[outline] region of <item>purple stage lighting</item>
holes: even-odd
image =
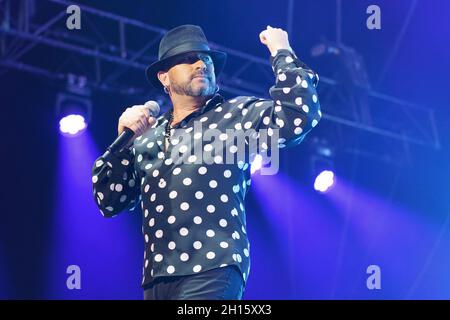
[[[59,122],[60,129],[61,133],[69,135],[75,135],[78,133],[80,133],[86,129],[87,125],[84,117],[80,115],[72,114],[62,118]]]
[[[333,172],[334,171],[327,170],[323,170],[316,178],[314,184],[314,189],[318,191],[323,193],[327,192],[330,188],[332,188],[335,182],[335,176]]]

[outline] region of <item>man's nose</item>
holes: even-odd
[[[201,59],[199,59],[199,60],[195,62],[195,69],[207,70],[207,66],[205,62]]]

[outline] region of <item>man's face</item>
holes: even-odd
[[[168,71],[167,70],[170,81],[170,90],[178,94],[196,97],[214,95],[216,88],[216,82],[213,62],[210,56],[205,53],[189,53],[174,59]]]

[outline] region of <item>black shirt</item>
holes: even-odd
[[[270,90],[271,100],[242,96],[226,101],[217,93],[199,110],[190,114],[172,130],[171,141],[166,150],[164,135],[169,116],[167,113],[159,117],[154,125],[141,136],[136,138],[131,149],[126,149],[108,159],[98,158],[93,167],[93,186],[95,200],[103,215],[107,218],[141,203],[145,248],[142,286],[144,286],[157,277],[187,275],[229,265],[237,266],[246,282],[250,267],[250,247],[246,231],[246,214],[244,200],[251,182],[250,173],[250,164],[257,152],[269,158],[277,147],[293,146],[299,144],[305,136],[320,120],[321,116],[316,90],[319,77],[289,50],[279,50],[271,60],[277,83]],[[255,141],[257,149],[250,149],[251,141]],[[261,131],[265,133],[266,140],[262,139]]]

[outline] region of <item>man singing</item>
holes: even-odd
[[[144,289],[144,299],[242,299],[250,267],[250,248],[246,230],[246,214],[244,200],[250,184],[250,162],[254,155],[247,148],[250,140],[258,140],[265,134],[278,139],[269,143],[259,141],[257,153],[269,153],[280,147],[298,145],[322,117],[316,91],[318,76],[297,58],[289,43],[288,35],[283,29],[268,27],[259,34],[261,43],[267,46],[275,76],[275,84],[269,91],[271,99],[242,96],[227,100],[217,93],[216,79],[225,66],[226,53],[211,50],[201,28],[193,25],[184,25],[168,31],[160,42],[158,60],[147,68],[147,77],[152,85],[163,90],[169,95],[173,108],[158,118],[151,117],[147,108],[141,104],[126,109],[119,119],[118,134],[129,127],[135,134],[132,144],[107,158],[101,157],[94,162],[92,177],[95,201],[104,217],[110,217],[141,204],[145,247],[142,285]],[[207,138],[209,129],[218,133],[213,140]],[[244,136],[246,144],[239,144],[234,141]],[[234,157],[243,153],[245,157],[238,161]],[[245,135],[248,130],[253,135]]]

